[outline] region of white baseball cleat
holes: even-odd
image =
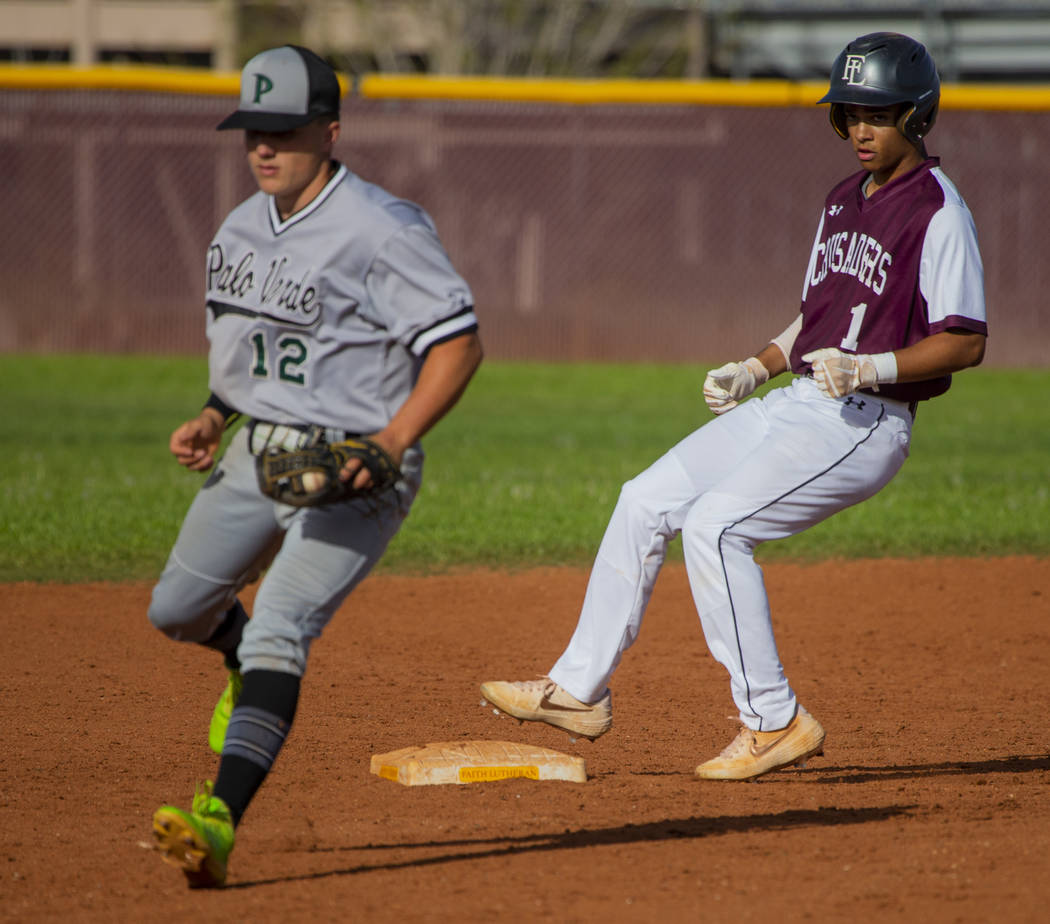
[[[694,772],[702,779],[723,780],[743,780],[752,779],[769,772],[802,763],[811,756],[823,754],[824,728],[800,705],[794,719],[784,729],[768,732],[756,732],[745,726],[719,756],[698,766]]]
[[[592,740],[607,732],[612,725],[611,708],[611,694],[608,690],[596,703],[589,704],[579,701],[547,676],[536,680],[508,682],[504,681],[489,681],[481,685],[481,693],[489,703],[509,715],[524,721],[540,721]]]

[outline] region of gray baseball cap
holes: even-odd
[[[240,129],[268,132],[286,132],[305,124],[322,115],[339,113],[340,86],[333,68],[311,50],[295,45],[286,45],[264,51],[249,60],[241,72],[240,107],[217,126],[217,130]]]

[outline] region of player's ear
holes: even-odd
[[[327,123],[324,140],[327,146],[333,147],[338,139],[340,131],[340,123],[337,118]]]

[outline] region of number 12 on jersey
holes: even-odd
[[[285,334],[278,337],[275,343],[277,376],[282,381],[300,385],[305,385],[305,374],[300,368],[309,356],[307,346],[301,338],[291,334]],[[268,378],[271,373],[266,337],[263,332],[257,331],[251,335],[252,359],[251,374],[253,378]]]

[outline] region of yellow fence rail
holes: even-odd
[[[368,74],[357,77],[339,75],[343,90],[367,98],[490,100],[584,105],[613,104],[788,107],[813,105],[826,90],[825,83],[772,80],[737,81],[725,80],[569,80],[561,79],[422,75]],[[68,66],[0,64],[0,90],[66,90],[87,89],[174,93],[236,97],[240,91],[238,74],[187,69],[141,66],[103,66],[84,68]],[[954,109],[1001,111],[1050,111],[1050,86],[1003,84],[949,84],[942,87],[942,107]]]

